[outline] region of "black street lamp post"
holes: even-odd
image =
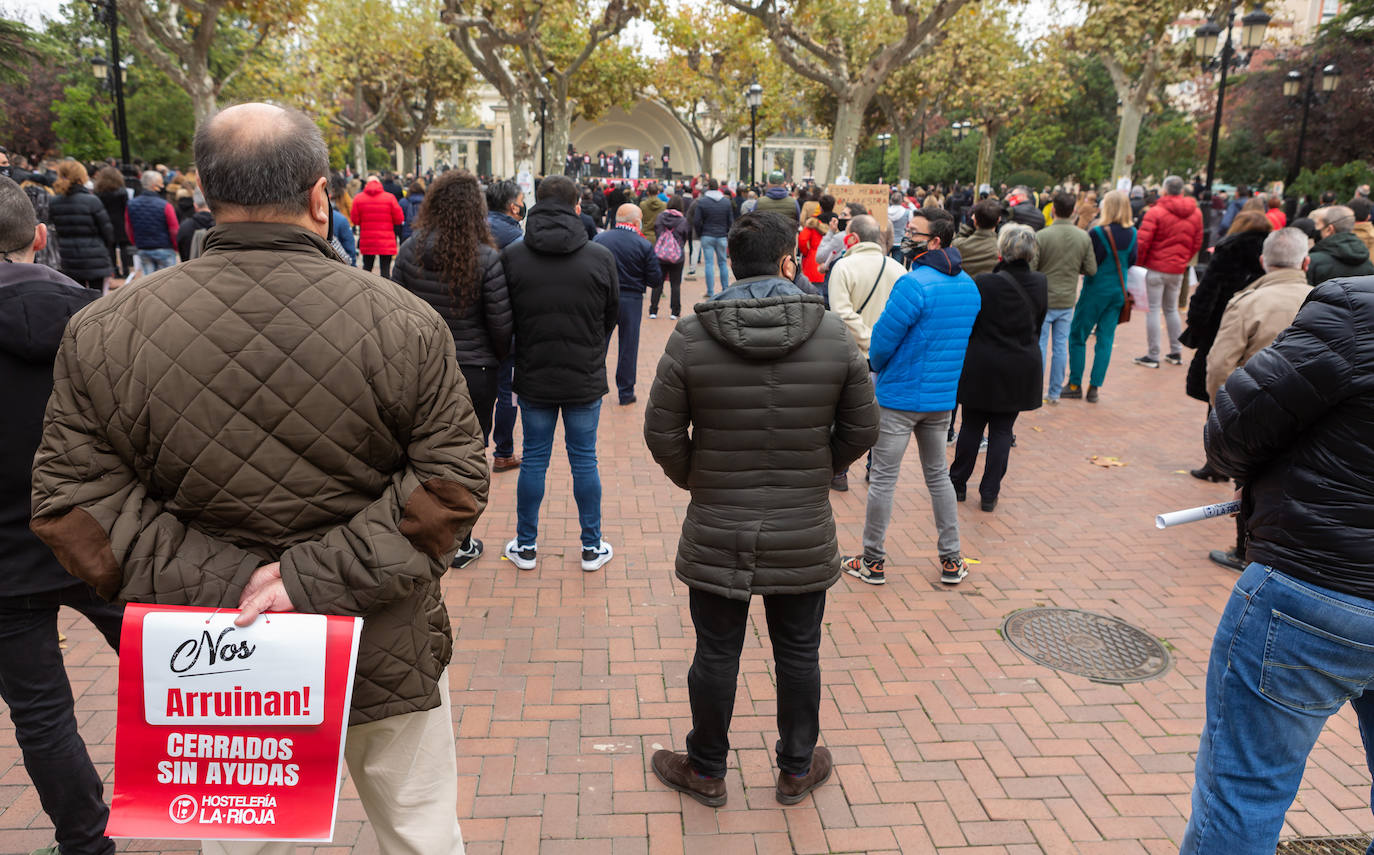
[[[876,136],[880,144],[880,157],[879,182],[881,183],[884,176],[886,164],[886,154],[888,142],[891,138],[891,134],[886,132]]]
[[[1317,81],[1320,76],[1321,93],[1328,94],[1336,90],[1341,73],[1338,67],[1331,63],[1318,71],[1319,61],[1315,53],[1306,80],[1306,86],[1303,92],[1303,73],[1294,69],[1288,73],[1283,84],[1283,94],[1290,98],[1300,98],[1302,103],[1302,115],[1297,146],[1294,160],[1284,186],[1290,186],[1296,181],[1302,166],[1310,108],[1314,104],[1320,102],[1321,95],[1316,92]]]
[[[547,175],[546,144],[546,92],[548,81],[546,77],[540,76],[540,152],[539,175]]]
[[[757,185],[758,181],[756,165],[756,131],[757,113],[762,101],[763,87],[755,81],[748,88],[746,92],[746,100],[750,110],[751,122],[750,173],[750,180],[752,184]]]
[[[109,77],[115,100],[115,115],[116,131],[120,144],[122,165],[128,165],[131,161],[123,91],[124,71],[121,59],[118,35],[118,14],[116,0],[88,0],[93,10],[97,22],[108,28],[110,53]]]
[[[1223,28],[1211,19],[1195,30],[1195,52],[1207,70],[1219,69],[1218,91],[1214,121],[1212,128],[1206,177],[1206,201],[1210,201],[1214,184],[1220,127],[1222,123],[1228,75],[1233,66],[1239,68],[1248,62],[1250,55],[1262,45],[1265,29],[1272,18],[1257,5],[1242,18],[1242,55],[1234,49],[1232,37],[1238,0],[1230,0],[1222,17],[1225,22],[1225,40],[1220,57],[1216,57],[1217,44]]]

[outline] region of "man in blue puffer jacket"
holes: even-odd
[[[967,345],[982,300],[972,278],[962,271],[960,253],[950,246],[957,228],[952,215],[941,209],[924,208],[913,212],[907,235],[913,239],[916,252],[910,272],[897,281],[870,338],[869,363],[876,376],[876,394],[880,409],[880,436],[873,450],[862,555],[844,560],[845,572],[871,584],[884,584],[885,542],[900,465],[911,436],[915,433],[926,483],[931,497],[938,537],[937,546],[944,584],[958,584],[968,573],[960,549],[955,491],[949,478],[946,454],[946,433],[955,403]]]

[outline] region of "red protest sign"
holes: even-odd
[[[125,610],[120,653],[114,789],[107,834],[113,837],[325,841],[332,837],[361,618],[277,613],[261,616],[249,628],[233,626],[237,611],[130,604]]]

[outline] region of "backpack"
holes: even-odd
[[[662,262],[669,264],[677,264],[682,262],[683,256],[683,246],[674,233],[670,225],[665,221],[657,237],[654,247],[654,254]]]

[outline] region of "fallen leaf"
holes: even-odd
[[[965,557],[966,563],[973,564],[982,564],[981,560],[973,558]]]
[[[1102,457],[1095,455],[1088,459],[1094,464],[1105,468],[1120,467],[1125,467],[1127,464],[1115,457]]]
[[[1191,474],[1186,470],[1176,470],[1172,473],[1175,474]]]
[[[1040,427],[1036,426],[1032,426],[1032,429],[1037,432],[1044,432],[1044,429]]]

